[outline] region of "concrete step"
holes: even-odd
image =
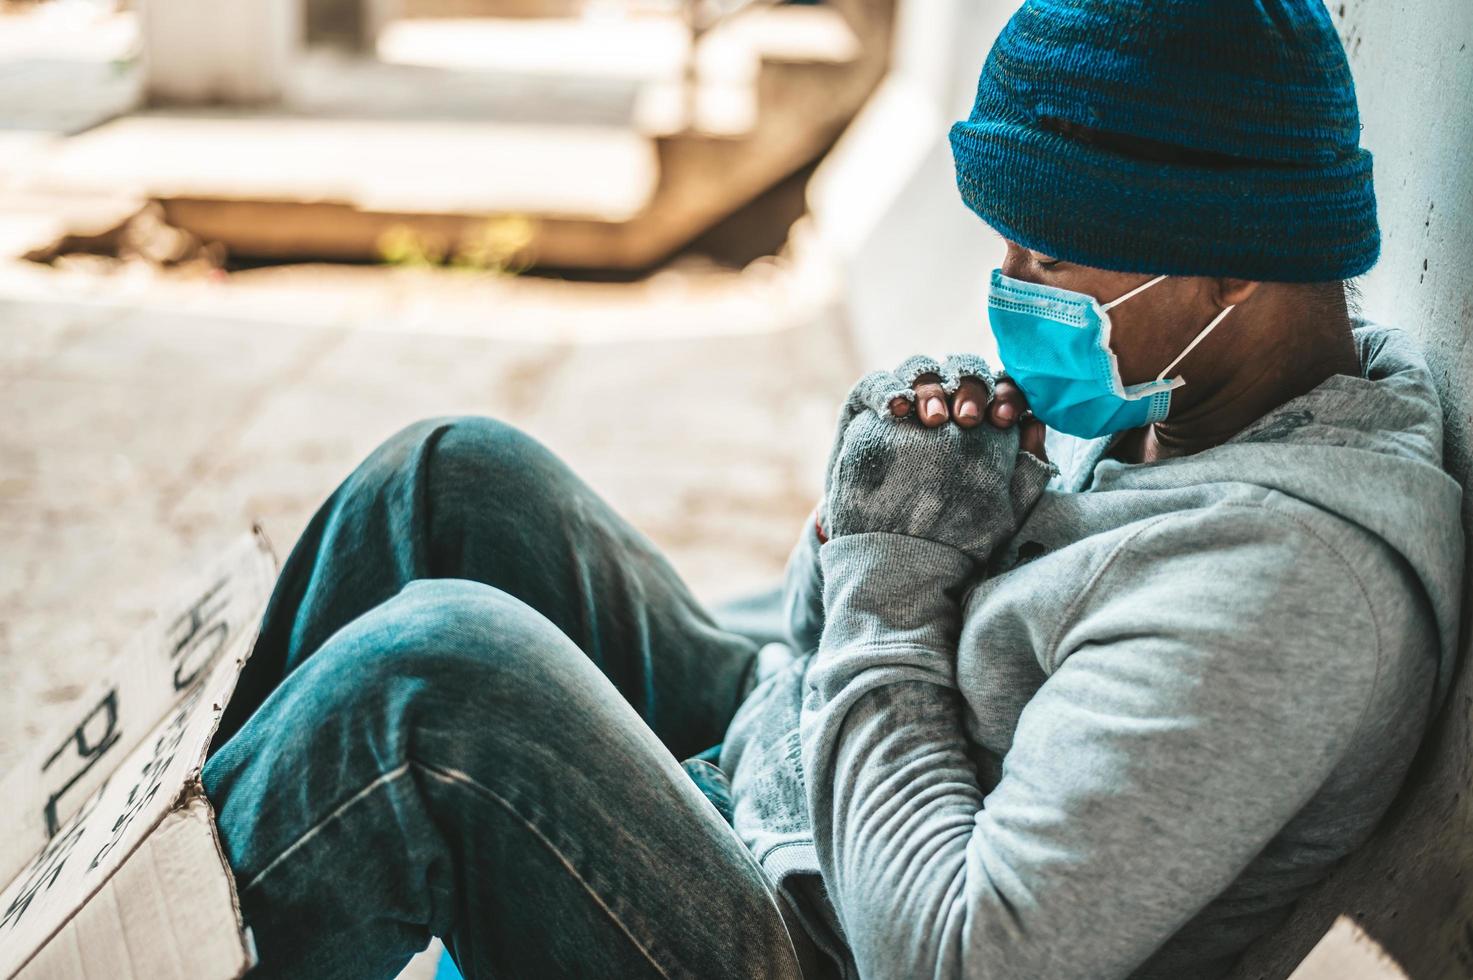
[[[137,47],[136,19],[131,14],[116,14],[90,4],[39,4],[32,8],[8,8],[0,3],[0,133],[31,132],[76,133],[135,106],[141,95],[141,79],[122,65]]]
[[[520,19],[483,17],[449,19],[429,18],[402,18],[388,23],[380,35],[377,47],[379,59],[387,63],[456,70],[590,78],[649,80],[679,74],[689,47],[689,36],[678,16]]]
[[[436,214],[526,213],[617,222],[629,220],[649,202],[658,176],[652,143],[625,128],[501,124],[470,125],[444,121],[307,119],[266,113],[217,116],[163,110],[124,117],[60,143],[32,184],[47,191],[125,192],[160,198],[213,198],[238,201],[333,202],[379,211]]]
[[[449,71],[454,93],[463,98],[484,83],[479,102],[502,118],[514,100],[541,113],[560,92],[571,96],[567,110],[582,115],[592,105],[613,109],[632,96],[629,119],[638,131],[653,136],[693,130],[709,135],[730,137],[749,133],[757,123],[757,79],[766,61],[848,66],[861,55],[859,41],[841,14],[827,7],[754,7],[735,15],[704,34],[692,53],[689,33],[677,16],[517,20],[504,18],[406,19],[389,23],[377,43],[380,62],[407,70],[397,78],[380,64],[366,71],[337,60],[314,59],[315,74],[295,87],[294,104],[334,110],[343,104],[391,107],[414,88],[413,68]],[[337,90],[346,96],[323,105],[323,95]]]
[[[529,18],[572,17],[581,13],[588,0],[400,0],[399,7],[405,16],[416,18],[471,18],[476,17]]]
[[[541,19],[578,17],[606,12],[612,15],[645,14],[663,15],[677,13],[687,0],[397,0],[397,12],[399,16],[418,19],[513,18]]]
[[[712,136],[739,136],[756,128],[759,111],[759,77],[765,65],[787,63],[840,67],[852,65],[862,54],[860,42],[842,15],[826,7],[753,7],[708,31],[697,44],[689,78],[681,71],[664,75],[641,87],[635,110],[636,125],[643,132],[656,135],[693,131]]]

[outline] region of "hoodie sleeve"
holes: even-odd
[[[1007,978],[1058,976],[1125,977],[1231,882],[1326,779],[1359,722],[1375,682],[1379,647],[1367,597],[1350,565],[1301,522],[1259,506],[1226,505],[1148,523],[1091,572],[1039,660],[1049,677],[1021,714],[999,783],[984,799],[965,750],[963,694],[956,684],[956,651],[961,617],[955,594],[970,570],[965,557],[944,545],[894,534],[863,534],[834,539],[820,549],[827,619],[801,714],[801,747],[820,866],[844,933],[864,977]]]
[[[824,615],[821,572],[819,558],[820,546],[815,527],[819,508],[815,506],[806,519],[786,564],[782,591],[785,622],[791,644],[798,653],[808,653],[817,648],[823,624]]]

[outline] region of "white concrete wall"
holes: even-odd
[[[808,199],[815,226],[839,266],[846,309],[859,359],[865,368],[893,366],[909,354],[974,351],[994,359],[995,349],[987,324],[985,302],[989,272],[1002,260],[1002,241],[963,204],[956,187],[948,136],[951,124],[969,113],[980,68],[992,41],[1018,4],[1013,0],[900,0],[891,72],[810,181]]]
[[[1473,3],[1468,0],[1344,0],[1330,0],[1357,81],[1365,144],[1372,152],[1384,249],[1378,265],[1362,279],[1366,314],[1405,327],[1423,341],[1446,408],[1447,466],[1467,486],[1473,485]],[[1376,836],[1301,907],[1287,929],[1257,950],[1238,977],[1283,977],[1341,912],[1352,916],[1418,980],[1473,977],[1473,690],[1467,665],[1471,600],[1465,600],[1462,665],[1453,691],[1404,792]],[[1465,534],[1473,527],[1473,496],[1465,497],[1463,528],[1430,528],[1431,533]]]

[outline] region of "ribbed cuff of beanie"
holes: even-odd
[[[1363,148],[1347,159],[1313,168],[1251,164],[1222,168],[1159,163],[1134,159],[1062,135],[1003,120],[957,122],[950,131],[957,184],[965,204],[1007,239],[1054,257],[1103,269],[1154,274],[1226,276],[1263,281],[1307,282],[1346,279],[1370,269],[1380,253],[1370,153]]]

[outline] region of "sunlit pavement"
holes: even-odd
[[[360,458],[399,427],[431,414],[480,413],[510,421],[546,442],[665,550],[701,596],[716,601],[772,582],[816,494],[839,399],[856,372],[833,311],[796,293],[790,271],[773,264],[739,273],[717,270],[670,271],[636,284],[602,284],[472,277],[415,270],[296,268],[235,275],[226,281],[162,281],[147,274],[102,276],[0,268],[0,705],[0,771],[27,740],[43,732],[94,671],[153,611],[156,598],[191,560],[215,550],[259,520],[283,557],[316,506]]]

